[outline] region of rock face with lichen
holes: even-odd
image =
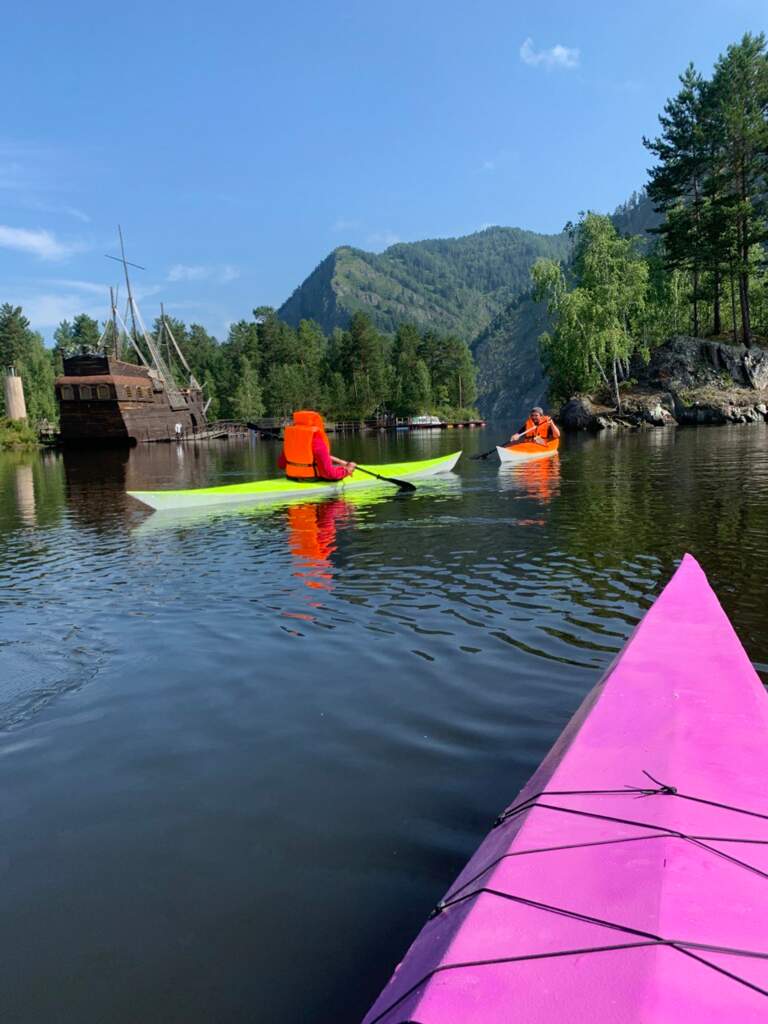
[[[632,376],[636,383],[622,391],[622,407],[620,411],[612,405],[598,405],[590,397],[576,396],[563,406],[560,418],[565,429],[596,431],[610,427],[662,426],[680,424],[715,424],[761,422],[768,419],[768,349],[677,335],[654,351],[647,365],[636,359],[632,366]]]

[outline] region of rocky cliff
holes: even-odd
[[[768,349],[705,339],[677,336],[655,349],[648,364],[636,360],[632,367],[632,379],[637,382],[623,390],[621,411],[605,401],[606,396],[575,396],[562,407],[560,419],[565,429],[596,430],[647,425],[714,424],[760,422],[768,419]]]
[[[498,315],[470,346],[478,369],[478,406],[486,419],[510,421],[518,418],[533,406],[545,404],[548,387],[540,359],[538,337],[552,326],[544,304],[534,302],[530,295],[526,295],[510,305]]]

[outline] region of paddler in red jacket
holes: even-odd
[[[279,468],[284,469],[288,479],[302,482],[318,480],[335,481],[341,480],[350,475],[356,467],[355,462],[347,462],[331,455],[329,442],[325,433],[322,416],[315,411],[303,410],[294,412],[292,424],[285,428],[283,449],[278,460]]]
[[[550,417],[545,417],[542,408],[537,406],[532,409],[529,417],[517,433],[512,434],[509,442],[515,442],[525,436],[535,443],[544,444],[551,439],[556,439],[560,437],[559,429]]]

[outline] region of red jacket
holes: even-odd
[[[337,481],[346,478],[350,473],[345,467],[335,465],[331,462],[329,449],[319,434],[314,434],[312,441],[312,451],[318,474],[321,479],[331,481]],[[282,451],[277,462],[280,469],[285,469],[286,465],[285,455]]]

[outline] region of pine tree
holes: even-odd
[[[102,350],[101,339],[101,332],[98,321],[83,313],[75,317],[72,326],[72,343],[77,353],[82,354],[96,353]]]
[[[731,45],[715,66],[712,88],[719,110],[719,120],[724,136],[725,167],[724,172],[726,195],[725,212],[735,243],[736,267],[742,338],[748,347],[753,342],[750,312],[750,279],[753,275],[752,251],[755,247],[764,245],[768,238],[768,60],[765,34],[753,35],[747,32],[739,44]]]
[[[339,354],[339,362],[346,385],[350,411],[353,418],[362,420],[373,415],[383,407],[387,394],[388,379],[383,340],[373,327],[368,317],[362,313],[357,313],[352,317],[348,331],[343,333]]]
[[[700,313],[701,277],[706,261],[703,222],[704,186],[706,174],[707,150],[704,132],[704,80],[691,63],[680,77],[682,87],[677,96],[667,102],[659,118],[662,134],[654,140],[644,139],[644,144],[660,162],[649,173],[648,193],[657,210],[666,213],[666,219],[657,231],[664,239],[668,267],[687,269],[692,278],[693,335],[699,335],[701,331]]]
[[[232,401],[232,407],[234,418],[244,421],[252,421],[259,418],[264,413],[264,408],[258,374],[256,369],[247,356],[242,356],[239,365],[238,382]]]
[[[391,391],[390,405],[393,412],[402,417],[427,412],[431,403],[431,381],[429,371],[424,360],[419,357],[419,349],[421,341],[418,330],[410,325],[401,325],[396,334],[392,354],[393,383]]]

